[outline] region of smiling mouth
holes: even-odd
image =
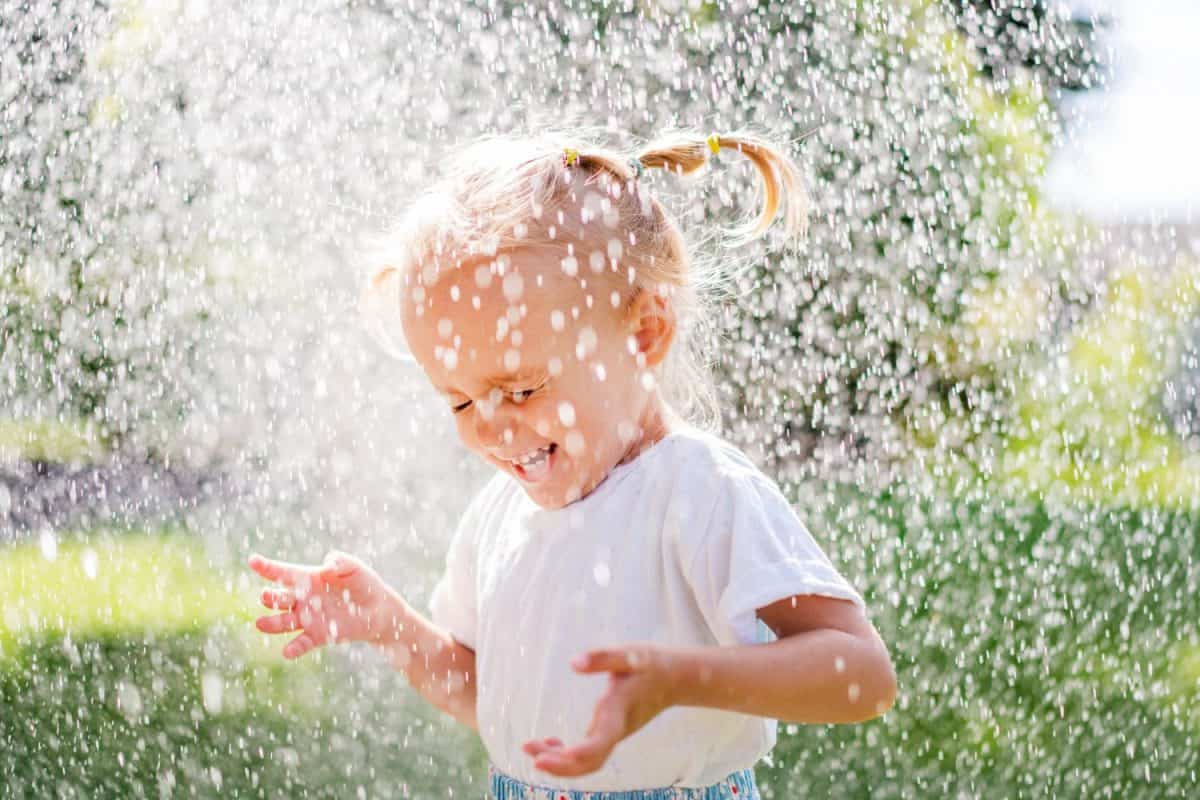
[[[523,480],[529,482],[538,482],[545,479],[549,475],[557,448],[555,442],[522,456],[519,460],[513,460],[509,462],[518,476]]]

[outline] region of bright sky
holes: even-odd
[[[1052,162],[1044,188],[1053,204],[1079,210],[1103,221],[1167,221],[1200,224],[1200,0],[1073,0],[1072,6],[1084,13],[1096,9],[1116,17],[1115,27],[1104,43],[1115,49],[1115,73],[1108,90],[1086,93],[1068,113],[1077,110],[1080,118]]]

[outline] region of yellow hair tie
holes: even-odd
[[[579,154],[577,150],[572,148],[564,148],[565,162],[567,166],[572,166],[578,162]]]
[[[706,141],[710,150],[714,155],[719,153],[721,147],[719,135],[715,133],[707,137]]]

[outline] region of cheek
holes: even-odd
[[[472,422],[472,411],[468,411],[454,415],[454,423],[461,441],[470,449],[476,449],[477,441],[475,427]]]
[[[517,415],[521,425],[534,430],[538,436],[546,438],[553,437],[557,430],[556,405],[557,401],[553,398],[547,396],[541,397],[536,396],[523,403]]]
[[[606,342],[606,347],[589,360],[588,369],[592,380],[619,387],[625,392],[630,383],[635,382],[639,371],[635,356],[629,353],[627,348],[616,341]]]

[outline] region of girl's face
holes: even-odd
[[[613,308],[611,279],[588,274],[586,289],[562,273],[563,252],[548,248],[514,252],[503,260],[503,276],[489,257],[464,262],[429,286],[410,285],[403,290],[402,321],[409,348],[453,414],[463,443],[487,462],[513,476],[536,503],[545,508],[559,508],[588,494],[614,468],[664,433],[664,408],[648,370],[664,358],[674,329],[668,306],[658,297]]]

